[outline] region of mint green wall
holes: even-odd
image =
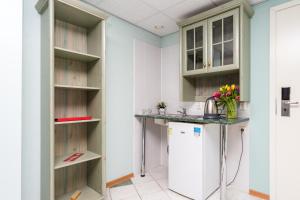
[[[115,17],[109,17],[106,24],[106,75],[107,89],[106,98],[107,106],[106,105],[107,120],[107,181],[109,181],[132,172],[133,140],[133,102],[134,104],[133,93],[134,84],[133,75],[133,46],[135,39],[141,40],[159,47],[160,45],[160,37],[150,33],[127,22]]]
[[[40,158],[41,146],[40,142],[41,138],[41,127],[39,122],[41,121],[40,111],[41,105],[41,98],[40,88],[41,81],[40,77],[41,73],[40,67],[41,63],[40,33],[41,23],[40,16],[35,9],[36,0],[26,0],[23,4],[23,44],[22,77],[22,158],[21,169],[22,167],[21,176],[21,200],[41,200],[40,195],[40,187],[41,183],[40,166],[41,163]],[[19,113],[15,113],[16,116]]]
[[[161,48],[163,48],[174,45],[175,44],[179,43],[180,38],[179,33],[180,32],[175,32],[163,37],[161,37]]]
[[[265,2],[254,6],[255,14],[251,21],[251,118],[250,125],[251,129],[250,144],[250,187],[255,190],[269,194],[269,120],[269,54],[269,22],[270,8],[287,1],[288,0],[269,0]]]

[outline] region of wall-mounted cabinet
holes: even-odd
[[[233,10],[208,19],[208,39],[209,37],[208,44],[208,72],[214,72],[230,70],[239,69],[239,61],[238,63],[239,57],[239,12],[238,8]]]
[[[236,84],[240,86],[241,94],[241,101],[249,101],[250,97],[250,19],[253,14],[251,6],[245,0],[234,0],[232,1],[187,19],[179,23],[181,35],[181,93],[183,101],[203,101],[213,93],[220,86],[224,84]]]
[[[183,47],[183,64],[184,62],[183,69],[183,74],[185,75],[189,75],[205,73],[207,72],[207,21],[205,20],[189,26],[184,27],[183,30],[183,42],[184,40]]]
[[[105,187],[105,67],[105,24],[106,14],[91,6],[77,0],[41,0],[35,5],[41,16],[41,56],[41,70],[42,74],[41,83],[42,88],[41,129],[42,146],[41,165],[41,200],[69,200],[75,191],[81,191],[79,199],[86,200],[97,200],[104,199]],[[82,117],[90,116],[89,120],[67,121],[56,121],[55,119],[75,117]],[[70,161],[65,160],[76,152],[82,154],[78,159]]]

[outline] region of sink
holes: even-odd
[[[167,114],[164,116],[168,117],[183,118],[194,118],[192,119],[197,118],[203,118],[203,116],[201,115],[185,115],[185,116],[181,114]]]

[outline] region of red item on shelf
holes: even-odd
[[[74,121],[86,120],[90,120],[93,118],[90,116],[84,116],[82,117],[75,117],[61,118],[55,118],[55,121],[58,122]]]
[[[74,161],[79,158],[79,157],[83,155],[83,153],[75,153],[65,159],[64,162],[67,162]]]

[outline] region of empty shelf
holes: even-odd
[[[59,47],[55,47],[55,56],[64,58],[69,59],[77,60],[79,61],[90,62],[95,61],[101,58],[98,56],[93,55],[84,53],[71,50],[66,49]]]
[[[81,163],[93,160],[101,158],[101,156],[95,153],[88,151],[84,153],[84,154],[74,161],[69,161],[65,162],[64,160],[69,156],[58,157],[60,158],[55,159],[55,169],[58,169]]]
[[[84,187],[77,190],[81,191],[81,195],[79,196],[78,200],[103,200],[104,198],[105,197],[91,188],[87,186]],[[56,200],[70,200],[70,198],[75,191],[57,197]]]
[[[79,86],[63,85],[62,85],[55,85],[55,88],[68,89],[79,90],[83,90],[96,91],[101,89],[97,87]]]

